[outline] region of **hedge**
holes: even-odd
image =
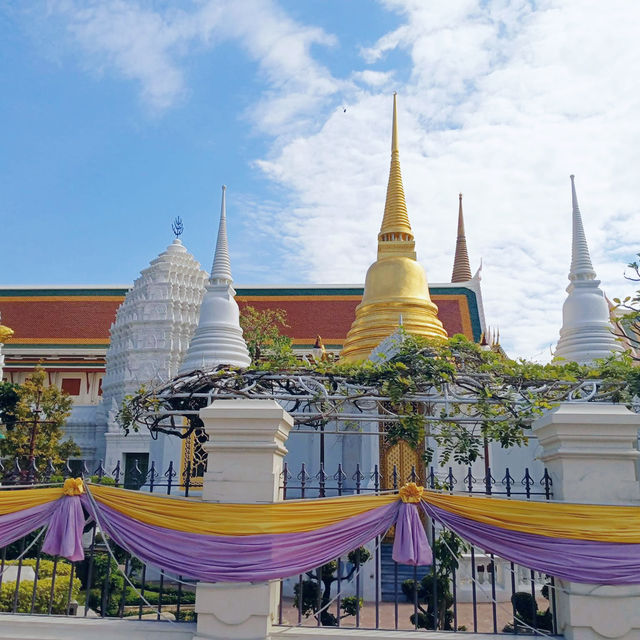
[[[54,587],[53,598],[50,597],[51,593],[52,577],[37,579],[33,613],[48,613],[51,601],[51,613],[56,614],[66,614],[69,595],[70,575],[57,575]],[[21,581],[18,590],[18,601],[16,611],[20,613],[30,613],[34,586],[34,581]],[[16,581],[2,583],[0,590],[0,611],[7,612],[13,611],[13,605],[16,588]],[[78,597],[81,585],[80,580],[74,577],[71,594],[71,602]]]
[[[45,558],[41,558],[38,567],[38,579],[45,578],[51,578],[53,575],[54,561]],[[58,560],[56,568],[56,578],[63,576],[69,577],[71,575],[72,565],[68,562],[64,560]],[[22,566],[27,566],[32,567],[35,571],[37,563],[37,558],[27,558],[22,560]],[[16,559],[5,563],[7,565],[12,565],[16,566],[20,563]]]

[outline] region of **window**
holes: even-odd
[[[63,391],[67,393],[72,396],[79,396],[81,387],[81,379],[77,378],[63,378],[61,386]]]
[[[148,470],[148,463],[149,453],[124,453],[125,468],[124,481],[124,488],[137,490],[145,484]]]

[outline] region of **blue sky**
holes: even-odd
[[[597,0],[453,0],[445,3],[420,0],[235,1],[57,0],[14,3],[0,0],[0,211],[4,241],[0,253],[3,284],[108,284],[132,282],[140,270],[171,241],[170,221],[179,214],[185,223],[184,243],[206,269],[211,263],[222,183],[226,183],[234,276],[238,283],[360,283],[375,254],[375,238],[382,214],[388,167],[392,91],[399,91],[400,145],[405,188],[420,260],[431,282],[447,282],[454,250],[458,191],[463,191],[469,248],[474,269],[483,261],[483,289],[487,320],[500,329],[504,345],[514,354],[544,359],[557,338],[570,255],[570,172],[574,174],[595,267],[609,296],[625,294],[624,266],[639,249],[640,90],[630,70],[640,67],[640,47],[634,29],[640,10],[630,2],[611,0],[605,11]]]
[[[98,57],[88,61],[68,32],[70,22],[54,10],[45,14],[45,5],[32,4],[27,10],[5,7],[0,34],[3,88],[0,94],[3,148],[0,183],[5,234],[19,241],[4,247],[2,258],[6,283],[126,283],[171,240],[170,222],[179,214],[185,223],[184,242],[206,267],[210,260],[219,209],[220,184],[227,183],[232,246],[252,243],[251,226],[242,216],[241,202],[270,202],[274,207],[283,206],[283,189],[266,178],[254,161],[267,155],[275,137],[257,128],[249,113],[261,94],[270,90],[269,84],[238,42],[226,42],[214,47],[197,46],[180,60],[186,90],[161,108],[141,95],[140,82],[128,80]],[[359,62],[358,46],[374,43],[389,27],[399,23],[398,16],[370,2],[337,0],[307,3],[289,2],[281,5],[293,19],[317,25],[337,38],[330,46],[313,46],[313,54],[338,77],[346,77]],[[270,273],[270,253],[286,250],[273,238],[269,246],[261,246],[249,265],[237,259],[233,267],[238,281],[278,282],[283,273]],[[333,95],[314,115],[311,125],[318,128],[327,112],[342,105],[341,95]],[[384,69],[394,62],[387,59],[377,66]]]

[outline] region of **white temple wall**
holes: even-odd
[[[175,479],[176,483],[183,481],[179,476],[181,472],[182,454],[182,441],[179,437],[166,434],[158,434],[158,438],[150,438],[149,443],[149,464],[155,462],[155,469],[158,474],[157,482],[167,482],[163,474],[167,471],[171,462],[173,463],[173,469],[178,475]]]
[[[116,433],[105,433],[106,444],[105,469],[108,474],[112,475],[119,462],[121,471],[120,476],[120,482],[122,482],[126,471],[127,454],[132,454],[132,459],[136,454],[140,454],[139,460],[142,461],[148,457],[151,439],[148,433],[139,432],[141,433],[132,433],[127,436]]]
[[[500,483],[508,467],[511,475],[518,484],[523,476],[527,467],[530,474],[536,482],[538,491],[541,487],[540,482],[544,474],[544,470],[545,466],[539,458],[542,453],[542,449],[540,446],[536,437],[529,437],[528,444],[518,447],[503,448],[497,443],[491,443],[490,452],[490,457],[492,474],[498,484]]]
[[[96,421],[96,416],[98,407],[95,405],[74,405],[70,416],[67,420],[64,427],[65,439],[72,439],[81,450],[80,456],[86,463],[90,471],[93,472],[104,455],[104,434],[98,428]]]

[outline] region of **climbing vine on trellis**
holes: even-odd
[[[294,418],[296,428],[318,429],[332,422],[339,429],[356,428],[374,415],[384,424],[384,437],[390,445],[404,440],[416,449],[427,434],[438,444],[441,463],[451,459],[466,465],[480,457],[484,442],[496,442],[505,448],[525,444],[532,421],[560,401],[618,402],[633,406],[634,398],[640,391],[640,374],[628,354],[619,354],[589,367],[572,363],[542,365],[521,360],[515,361],[494,350],[485,349],[459,335],[444,341],[432,341],[400,334],[395,355],[379,363],[302,362],[297,366],[283,369],[266,360],[247,370],[223,367],[208,371],[194,371],[177,377],[167,383],[142,388],[136,396],[126,398],[117,418],[126,433],[146,427],[153,436],[163,433],[185,438],[202,425],[198,411],[218,399],[239,398],[271,398],[279,401]]]

